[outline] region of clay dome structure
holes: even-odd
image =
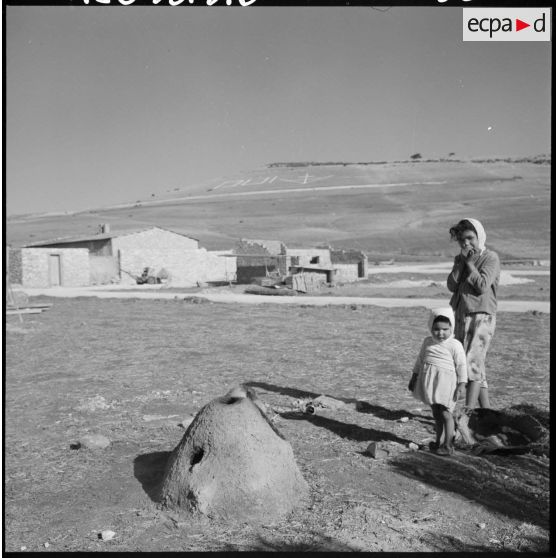
[[[296,463],[291,446],[267,417],[264,407],[251,388],[235,387],[224,396],[212,400],[199,411],[169,458],[161,485],[160,500],[165,507],[204,515],[215,519],[261,523],[280,518],[291,512],[307,498],[309,489]]]

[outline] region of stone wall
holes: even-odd
[[[287,251],[288,265],[294,267],[298,266],[307,268],[311,267],[322,268],[326,268],[330,269],[332,265],[330,251],[329,249],[294,249],[288,248]]]
[[[19,285],[22,284],[22,260],[21,249],[12,249],[8,248],[8,274],[10,283]]]
[[[333,267],[336,272],[334,277],[335,277],[335,283],[352,282],[359,280],[358,269],[359,263],[354,264],[333,264]]]
[[[60,286],[69,287],[89,285],[90,275],[89,254],[87,249],[69,248],[21,248],[21,286],[43,288],[52,286],[49,270],[49,259],[51,255],[58,255],[60,259]]]
[[[214,255],[204,249],[189,250],[161,247],[155,248],[138,247],[134,248],[129,247],[120,250],[120,266],[131,274],[139,276],[145,267],[153,268],[155,275],[165,268],[169,275],[168,285],[186,287],[208,282],[221,281],[234,281],[236,274],[236,267],[234,258],[218,255]],[[121,278],[121,284],[136,284],[135,280],[123,271]]]
[[[99,256],[90,254],[90,284],[93,285],[117,283],[120,282],[118,262],[116,257]]]
[[[122,284],[136,284],[136,280],[128,274],[140,276],[144,268],[150,267],[156,275],[163,269],[167,271],[169,276],[168,284],[176,286],[193,286],[199,283],[215,281],[230,281],[235,279],[236,269],[234,258],[212,254],[204,249],[199,249],[199,242],[194,239],[156,227],[148,230],[113,238],[113,254],[119,258]]]
[[[286,250],[284,244],[278,241],[267,241],[249,240],[243,239],[237,243],[235,251],[237,255],[236,263],[237,265],[237,282],[240,284],[250,284],[257,278],[265,277],[267,273],[277,273],[282,276],[287,275],[286,256],[282,255]]]

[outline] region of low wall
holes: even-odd
[[[120,281],[118,263],[116,257],[111,257],[90,255],[90,284],[95,285],[116,283]]]
[[[212,254],[204,249],[186,251],[182,250],[163,250],[150,248],[146,249],[134,248],[136,249],[120,249],[120,265],[122,269],[139,276],[145,267],[151,267],[157,275],[163,267],[169,274],[168,284],[175,286],[194,286],[199,283],[223,281],[233,281],[236,277],[236,262],[234,258]],[[121,273],[121,284],[136,284],[135,280],[126,273]]]

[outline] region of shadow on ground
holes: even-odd
[[[347,398],[332,396],[328,394],[318,393],[301,390],[294,388],[278,386],[264,382],[251,381],[244,384],[247,386],[277,393],[298,399],[314,399],[322,395],[329,397],[350,405],[354,405],[357,412],[372,414],[378,418],[385,420],[398,420],[404,417],[413,418],[426,418],[422,415],[415,415],[405,410],[393,410],[353,398]]]
[[[134,475],[141,484],[146,493],[153,502],[159,503],[159,489],[165,470],[167,462],[172,452],[157,452],[148,454],[138,455],[134,461]]]
[[[340,437],[360,442],[385,441],[391,441],[406,445],[413,440],[402,438],[390,432],[368,428],[335,420],[330,418],[317,415],[313,415],[285,412],[280,415],[287,420],[305,420],[319,427],[328,429]]]
[[[242,551],[249,551],[253,552],[258,551],[281,552],[353,552],[358,551],[358,549],[329,537],[325,535],[314,535],[312,542],[302,542],[298,543],[294,542],[276,541],[266,539],[262,537],[258,537],[258,541],[252,544],[248,547],[243,547]],[[240,550],[236,547],[228,543],[222,550],[232,552]]]
[[[421,481],[441,489],[459,494],[507,516],[549,529],[549,496],[550,492],[549,465],[542,460],[532,456],[476,456],[458,451],[451,457],[441,457],[423,451],[401,454],[390,460],[390,464],[401,473],[412,478],[419,477]]]

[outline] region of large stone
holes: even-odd
[[[213,400],[202,408],[189,426],[181,441],[171,454],[162,482],[160,495],[163,506],[225,520],[237,520],[262,523],[285,516],[305,500],[308,494],[308,487],[296,463],[291,446],[268,418],[261,403],[251,389],[235,388],[224,396]]]

